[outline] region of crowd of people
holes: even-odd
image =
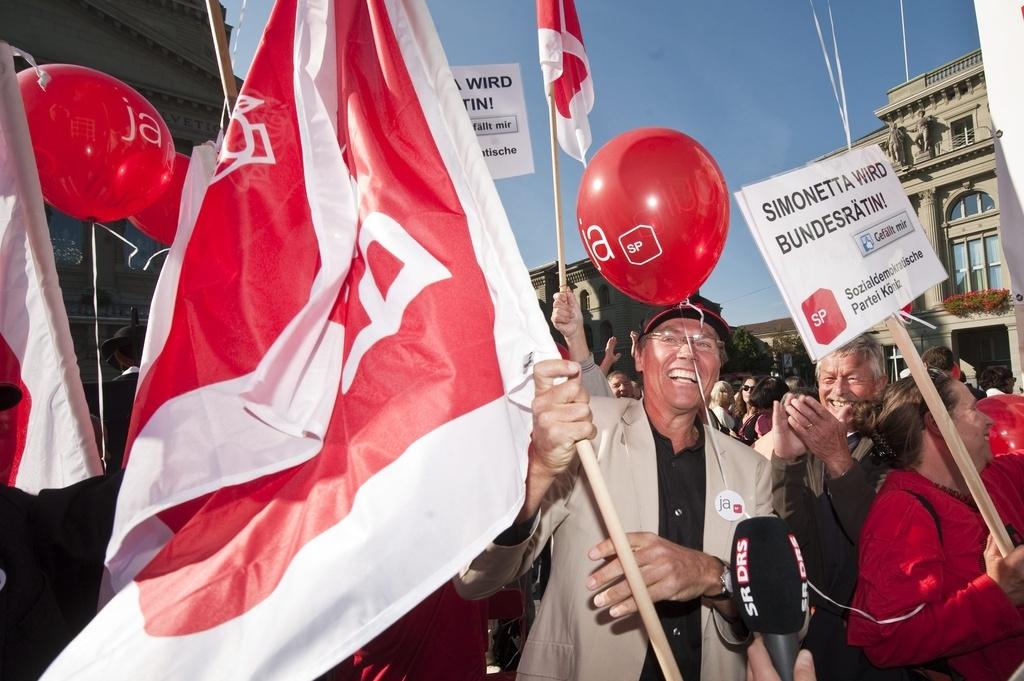
[[[584,483],[571,443],[592,438],[648,588],[684,678],[721,679],[745,678],[777,678],[730,605],[726,549],[736,520],[724,522],[711,503],[725,493],[743,500],[746,515],[775,514],[784,519],[800,544],[811,589],[811,614],[802,634],[804,651],[795,679],[1009,679],[1024,663],[1024,547],[1004,557],[994,548],[981,515],[914,380],[906,377],[890,385],[882,348],[870,335],[861,336],[817,362],[814,388],[804,387],[798,377],[748,376],[734,384],[719,379],[730,328],[716,313],[697,305],[672,307],[652,317],[634,340],[633,359],[642,384],[630,394],[621,390],[629,375],[619,372],[605,385],[583,337],[581,313],[572,292],[555,295],[552,322],[565,339],[573,363],[539,364],[526,503],[517,521],[455,580],[459,592],[471,598],[485,595],[524,572],[549,539],[553,547],[551,580],[518,662],[519,679],[662,678],[618,561]],[[993,460],[987,440],[991,422],[974,405],[984,392],[966,384],[951,350],[937,346],[923,357],[1012,537],[1024,521],[1024,454],[1010,453]],[[1012,378],[990,370],[1003,393],[1012,391]]]
[[[669,307],[654,314],[635,332],[626,370],[612,370],[621,355],[610,342],[599,365],[588,347],[578,300],[568,288],[555,295],[551,322],[564,341],[568,359],[539,362],[534,368],[533,428],[522,507],[515,521],[451,581],[323,679],[476,679],[484,677],[488,598],[514,584],[529,602],[514,640],[517,654],[501,656],[501,666],[525,680],[661,679],[663,673],[575,451],[576,442],[590,439],[673,656],[685,679],[969,679],[1011,679],[1024,667],[1024,550],[1018,543],[1024,524],[1024,452],[993,457],[988,444],[989,419],[975,407],[979,395],[1013,392],[1013,376],[999,370],[981,374],[981,390],[965,384],[949,348],[934,348],[923,354],[935,386],[1017,548],[1001,555],[914,379],[889,380],[881,346],[866,334],[818,361],[812,388],[792,376],[739,376],[721,381],[732,329],[719,314],[696,303]],[[0,492],[0,679],[34,679],[91,616],[121,476],[115,474],[33,496],[7,487]],[[799,543],[811,592],[796,668],[779,673],[759,637],[748,631],[733,599],[735,569],[729,565],[734,532],[741,519],[774,514],[783,519]],[[131,377],[136,339],[130,332],[110,355]],[[0,386],[0,409],[18,403],[9,386]]]

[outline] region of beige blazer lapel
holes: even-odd
[[[705,497],[705,516],[703,546],[704,552],[719,557],[728,562],[731,551],[731,541],[737,521],[728,521],[720,515],[715,507],[716,499],[721,492],[731,488],[734,493],[740,491],[725,484],[727,480],[738,480],[740,472],[736,470],[721,439],[714,440],[722,456],[717,456],[709,439],[705,448],[706,491]],[[706,438],[719,438],[710,428],[706,428]],[[752,503],[753,499],[742,499],[745,506]]]
[[[624,446],[624,453],[629,459],[629,465],[633,480],[635,507],[640,530],[657,534],[659,527],[658,487],[657,468],[654,440],[642,401],[635,401],[623,414],[622,419],[621,445]]]

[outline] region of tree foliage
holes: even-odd
[[[751,334],[744,328],[740,327],[735,329],[727,348],[729,360],[723,368],[723,373],[744,373],[767,374],[770,368],[772,360],[770,350],[766,344]]]

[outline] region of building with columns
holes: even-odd
[[[920,352],[934,345],[946,345],[960,358],[962,370],[971,380],[987,366],[1006,365],[1019,377],[1022,366],[1016,348],[1018,331],[1009,300],[995,312],[978,312],[963,317],[951,312],[943,302],[952,295],[1010,287],[1000,240],[1000,216],[995,174],[994,133],[987,101],[985,76],[980,49],[888,90],[887,102],[875,111],[883,126],[853,143],[855,147],[877,144],[887,153],[931,243],[950,276],[947,281],[932,288],[915,301],[912,314],[937,327],[933,330],[914,322],[907,327]],[[905,366],[888,332],[882,325],[873,331],[885,348],[893,375]]]
[[[4,0],[0,4],[0,38],[32,54],[40,64],[67,63],[89,67],[109,74],[131,85],[153,104],[168,124],[177,152],[190,153],[192,146],[218,137],[223,97],[213,49],[205,1],[197,0]],[[144,324],[163,257],[157,255],[149,269],[142,269],[148,259],[164,248],[123,219],[106,226],[140,249],[129,261],[132,249],[121,240],[101,228],[96,231],[96,284],[100,341],[110,337],[117,328],[128,324],[131,307],[136,307]],[[95,381],[97,375],[91,226],[47,206],[47,217],[59,277],[81,375],[84,381]],[[110,379],[118,373],[104,365],[103,378]],[[17,69],[28,65],[18,59]]]

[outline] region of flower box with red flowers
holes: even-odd
[[[983,314],[997,314],[1005,312],[1009,306],[1009,291],[1005,289],[984,289],[986,290],[975,291],[949,296],[943,302],[945,309],[952,314],[959,317],[966,317]]]

